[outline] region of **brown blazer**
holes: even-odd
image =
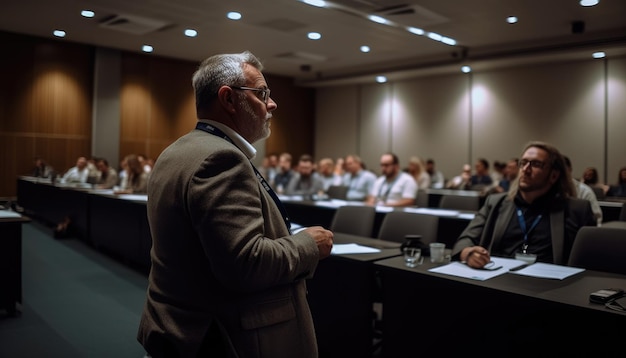
[[[507,197],[508,193],[490,194],[486,199],[483,206],[461,234],[452,251],[453,258],[457,259],[464,247],[479,245],[491,250],[492,245],[501,239],[511,218],[515,215],[515,203]],[[580,227],[597,225],[589,201],[575,198],[566,199],[555,199],[560,201],[560,205],[552,205],[550,213],[551,238],[553,251],[553,263],[563,265],[567,264],[570,252],[577,233]]]
[[[304,231],[291,236],[277,206],[258,180],[249,159],[233,143],[199,130],[194,130],[168,147],[159,157],[149,178],[147,211],[153,243],[151,254],[152,263],[146,302],[139,328],[138,339],[152,357],[195,357],[202,353],[210,356],[265,357],[317,357],[317,348],[312,319],[306,297],[305,278],[311,278],[317,266],[319,251],[313,238]]]

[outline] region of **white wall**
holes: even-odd
[[[316,142],[314,155],[318,158],[325,156],[337,157],[352,153],[359,154],[370,168],[379,173],[378,161],[382,152],[391,151],[397,153],[403,167],[412,155],[435,159],[437,166],[448,178],[458,174],[463,163],[474,163],[477,158],[484,157],[492,163],[496,160],[503,161],[519,156],[524,145],[531,140],[547,141],[555,145],[572,160],[575,178],[580,176],[586,166],[597,167],[602,181],[615,182],[620,167],[626,164],[626,58],[611,60],[593,60],[578,62],[544,64],[464,74],[445,75],[417,78],[392,83],[319,88],[317,92]]]

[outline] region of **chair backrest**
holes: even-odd
[[[619,220],[622,221],[626,221],[626,203],[624,203],[621,208],[620,213]]]
[[[386,214],[381,224],[379,231],[378,238],[382,240],[399,242],[403,243],[406,235],[422,235],[421,242],[426,245],[437,240],[439,217],[434,215],[425,214],[400,211],[393,211]]]
[[[480,200],[478,196],[474,196],[456,195],[453,194],[449,195],[442,195],[439,206],[444,209],[464,210],[471,211],[475,211],[479,210]]]
[[[601,200],[605,199],[606,196],[604,190],[600,187],[594,186],[590,186],[592,189],[597,199],[597,200]]]
[[[326,192],[329,198],[334,199],[346,200],[349,187],[348,186],[336,185],[330,185]]]
[[[429,195],[427,191],[423,189],[418,189],[416,197],[416,205],[419,207],[428,207],[429,205]]]
[[[366,237],[371,237],[373,229],[376,211],[375,207],[371,206],[344,205],[338,208],[335,213],[329,229],[334,232],[338,232],[355,235]]]
[[[616,273],[621,274],[626,274],[626,228],[610,227],[600,227],[586,226],[581,228],[578,232],[574,242],[568,263],[569,266],[579,267],[592,270]]]

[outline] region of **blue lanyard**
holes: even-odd
[[[254,170],[256,176],[258,180],[271,197],[277,206],[291,235],[291,225],[290,220],[285,209],[277,195],[271,187],[263,177],[256,167],[250,162]],[[198,122],[195,128],[204,131],[208,133],[222,138],[226,140],[236,146],[232,139],[227,136],[222,130],[207,123],[202,122]]]
[[[400,175],[399,173],[398,173],[392,182],[388,183],[384,195],[381,195],[385,184],[387,181],[385,180],[383,181],[379,190],[378,197],[378,199],[382,200],[383,203],[385,203],[393,186],[397,180]]]
[[[527,232],[526,223],[523,214],[522,210],[518,207],[516,207],[518,221],[521,229],[524,235],[523,242],[522,252],[525,253],[527,252],[528,244],[528,236],[530,233],[537,225],[541,219],[542,218],[542,214],[538,215],[535,219],[530,227]]]

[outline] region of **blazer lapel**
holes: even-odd
[[[562,262],[563,258],[564,240],[564,213],[563,208],[555,211],[551,211],[550,215],[551,237],[552,244],[553,250],[553,258],[555,264],[566,264]]]
[[[507,227],[509,223],[510,218],[513,217],[514,211],[514,206],[511,201],[506,200],[504,197],[499,204],[500,204],[499,212],[497,217],[507,219],[501,220],[496,220],[492,237],[493,238],[490,247],[494,245],[499,243],[502,238]]]

